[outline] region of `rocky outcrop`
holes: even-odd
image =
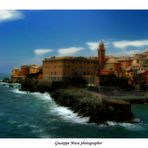
[[[79,114],[79,116],[89,117],[91,119],[88,121],[98,123],[102,123],[106,121],[126,122],[131,122],[133,118],[133,114],[131,112],[131,105],[127,102],[120,100],[112,99],[100,94],[88,91],[84,89],[60,89],[51,93],[52,98],[60,105],[68,107],[75,112]]]

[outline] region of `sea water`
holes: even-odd
[[[39,138],[37,137],[45,138],[144,138],[148,138],[148,105],[132,105],[132,111],[136,117],[142,121],[139,123],[118,123],[109,121],[105,124],[98,125],[94,123],[88,123],[89,118],[84,118],[80,117],[75,113],[74,113],[68,108],[57,105],[52,99],[48,93],[40,94],[42,93],[32,93],[21,91],[17,88],[11,88],[8,84],[0,83],[0,138]]]

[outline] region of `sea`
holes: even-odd
[[[0,138],[148,138],[148,105],[132,105],[132,111],[134,114],[135,118],[141,120],[141,122],[135,123],[119,123],[108,121],[106,123],[102,124],[88,123],[89,119],[88,117],[80,117],[75,113],[68,108],[57,105],[53,100],[48,93],[43,93],[36,92],[32,93],[23,91],[20,91],[18,86],[14,87],[10,87],[7,83],[0,82]]]

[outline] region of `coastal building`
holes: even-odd
[[[59,81],[68,79],[73,78],[78,78],[82,77],[87,80],[87,82],[91,83],[94,82],[94,81],[96,74],[98,66],[98,62],[97,58],[89,57],[90,58],[82,57],[70,57],[66,56],[68,57],[53,57],[47,58],[43,60],[43,78],[44,80]]]
[[[11,78],[12,82],[17,82],[23,79],[23,78],[24,77],[20,76],[20,72],[19,68],[13,68],[11,71]]]
[[[20,72],[19,68],[13,68],[11,71],[11,77],[14,78],[18,77],[20,73]]]
[[[33,65],[30,65],[29,70],[29,74],[34,74],[39,72],[39,66],[35,64],[31,64]]]
[[[31,66],[27,65],[21,65],[20,70],[20,76],[21,76],[25,78],[28,73],[29,75],[29,67]]]
[[[30,65],[29,68],[29,72],[26,76],[26,78],[33,79],[42,80],[42,65],[41,67],[37,65],[33,64],[34,65]]]

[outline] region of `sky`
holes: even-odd
[[[148,49],[148,11],[142,10],[85,10],[18,10],[0,10],[0,73],[9,73],[13,67],[18,67],[24,64],[37,64],[41,65],[43,59],[52,56],[97,56],[97,49],[98,45],[101,40],[105,43],[106,53],[108,55],[124,55],[128,56],[138,52],[142,52]]]

